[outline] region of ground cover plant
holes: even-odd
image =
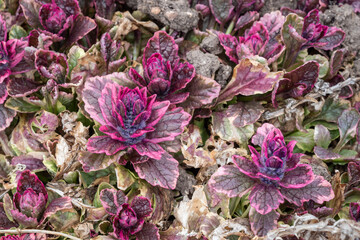
[[[314,0],[293,2],[261,0],[105,0],[0,0],[0,240],[70,239],[120,240],[137,239],[141,240],[250,239],[360,239],[360,85],[360,15],[360,2],[356,0],[332,1]]]

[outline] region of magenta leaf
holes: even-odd
[[[58,53],[53,51],[45,50],[39,49],[41,50],[36,51],[35,56],[35,66],[38,71],[43,77],[54,80],[59,84],[65,83],[68,72],[69,71],[67,59],[65,55],[65,54]]]
[[[274,106],[277,106],[276,95],[282,93],[282,96],[286,97],[288,96],[296,98],[304,95],[308,93],[313,89],[314,85],[317,80],[319,73],[319,64],[314,61],[310,61],[291,71],[284,74],[283,79],[277,82],[272,93],[272,101]]]
[[[154,224],[150,223],[145,223],[141,231],[135,234],[137,240],[156,240],[160,239],[160,236],[158,228]]]
[[[282,43],[277,40],[280,36],[282,27],[285,21],[285,17],[282,15],[280,11],[274,11],[270,13],[266,13],[263,17],[260,18],[259,22],[260,22],[264,25],[267,30],[269,35],[269,39],[268,42],[265,47],[264,51],[262,55],[263,56],[268,60],[268,63],[274,62],[280,56],[284,49],[284,47]]]
[[[225,0],[227,1],[221,0],[209,0],[209,4],[212,12],[216,20],[219,24],[223,24],[227,22],[229,20],[234,9],[234,7],[232,3],[232,0]]]
[[[155,186],[160,186],[164,188],[173,189],[176,187],[177,180],[179,175],[178,163],[169,153],[164,153],[159,160],[151,159],[151,158],[144,162],[138,163],[133,163],[134,169],[138,174],[140,178],[144,179],[152,185]]]
[[[94,77],[87,80],[84,87],[82,94],[83,96],[83,100],[85,104],[85,110],[89,113],[92,118],[102,124],[105,124],[100,108],[98,100],[101,96],[101,91],[105,88],[106,83],[110,83],[114,82],[118,83],[123,86],[131,88],[135,86],[130,79],[128,79],[124,73],[113,73],[108,75],[100,77]]]
[[[267,214],[271,212],[272,210],[276,210],[279,206],[280,204],[284,202],[284,198],[280,192],[276,187],[272,186],[267,186],[260,184],[256,184],[252,190],[249,196],[250,205],[254,208],[255,208],[258,213],[263,214]]]
[[[359,222],[360,220],[360,204],[358,203],[356,203],[352,202],[351,204],[350,202],[349,210],[349,214],[352,220],[357,221],[355,222]]]
[[[230,58],[230,60],[237,64],[238,62],[238,58],[236,50],[237,46],[239,43],[236,37],[232,36],[232,35],[220,33],[218,36],[219,38],[220,43],[223,47],[225,50],[226,55]]]
[[[7,30],[6,23],[0,15],[0,42],[2,41],[6,41],[7,39]]]
[[[47,218],[59,211],[65,210],[69,210],[73,208],[72,206],[71,199],[70,197],[60,197],[62,198],[57,198],[52,201],[48,206],[45,211],[43,215],[41,223],[43,223],[46,219]]]
[[[119,209],[121,205],[127,202],[127,198],[122,191],[117,191],[114,189],[103,189],[100,194],[100,200],[103,206],[108,213],[112,215],[116,215],[117,213],[118,207]]]
[[[275,229],[277,226],[277,221],[280,215],[280,214],[273,210],[267,214],[264,215],[259,213],[253,208],[250,209],[249,218],[250,222],[252,231],[257,235],[260,236],[264,236],[271,230]]]
[[[305,202],[311,200],[315,201],[315,202],[320,204],[324,202],[324,201],[328,201],[332,199],[334,197],[334,193],[332,189],[331,184],[325,180],[324,179],[323,177],[319,176],[315,176],[315,179],[309,184],[302,188],[293,189],[289,189],[283,188],[280,191],[284,198],[290,202],[298,206],[301,206],[303,202]]]
[[[178,46],[170,35],[163,31],[158,31],[148,42],[144,52],[143,62],[144,72],[144,77],[131,68],[129,72],[130,77],[139,87],[147,87],[147,89],[151,95],[155,94],[158,101],[168,100],[173,104],[184,102],[189,95],[188,90],[184,88],[191,82],[195,75],[195,70],[193,66],[186,62],[181,64],[178,54]]]
[[[248,59],[242,59],[238,65],[234,69],[233,76],[231,80],[221,92],[217,101],[219,103],[231,100],[235,95],[241,94],[247,96],[258,94],[266,93],[272,89],[276,81],[282,77],[283,72],[270,72],[268,68],[258,62]]]
[[[240,197],[247,193],[252,187],[256,183],[241,172],[239,170],[236,166],[230,165],[226,165],[228,166],[223,166],[218,169],[211,177],[208,183],[209,187],[217,192],[225,194],[229,197],[234,197],[238,196]]]

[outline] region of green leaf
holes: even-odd
[[[251,124],[244,127],[239,128],[234,125],[234,121],[236,118],[236,116],[229,116],[224,112],[214,112],[212,118],[213,129],[214,133],[220,137],[222,139],[226,141],[235,142],[239,144],[241,146],[246,146],[248,143],[248,141],[254,133],[254,124]]]
[[[71,75],[72,70],[77,66],[78,60],[84,56],[85,56],[85,51],[81,48],[77,46],[74,45],[74,46],[70,48],[68,55],[69,74],[69,78]]]
[[[27,33],[21,26],[17,25],[13,25],[10,30],[9,33],[9,39],[20,39],[24,37],[27,37],[28,35]]]
[[[327,75],[329,68],[329,61],[323,56],[319,54],[314,54],[316,55],[309,55],[305,58],[305,62],[310,61],[316,61],[319,65],[319,78],[323,78]]]
[[[344,110],[340,117],[339,116],[338,121],[340,136],[340,140],[334,150],[335,152],[339,152],[345,145],[348,141],[355,137],[356,132],[358,123],[360,120],[360,115],[356,109],[353,109],[349,110]]]
[[[348,101],[342,100],[341,99],[336,101],[332,98],[331,97],[327,98],[320,113],[316,116],[309,120],[307,120],[308,123],[319,120],[323,120],[328,122],[332,122],[336,123],[338,119],[344,110],[349,108],[350,107],[350,103]]]
[[[310,152],[312,151],[315,145],[314,136],[314,130],[312,129],[307,129],[308,132],[307,133],[298,131],[291,134],[285,137],[285,141],[289,142],[290,141],[295,140],[297,141],[296,146],[301,149],[305,151]]]
[[[327,149],[331,142],[331,137],[330,133],[328,129],[322,125],[317,125],[315,126],[314,135],[314,140],[316,145],[323,148]]]
[[[28,102],[21,98],[10,98],[6,101],[5,105],[6,107],[14,110],[18,112],[25,113],[29,113],[36,112],[42,109],[41,108],[41,107]]]
[[[55,159],[54,160],[51,156],[50,158],[44,160],[43,162],[45,166],[50,173],[54,175],[56,174],[58,170]]]

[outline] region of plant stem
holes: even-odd
[[[225,33],[226,34],[231,34],[232,31],[235,25],[235,20],[236,19],[232,20]]]
[[[245,211],[241,216],[243,218],[247,217],[247,216],[249,213],[251,206],[249,205]]]
[[[0,230],[0,234],[17,234],[19,235],[29,233],[40,233],[44,234],[62,236],[70,239],[77,240],[81,240],[81,239],[65,233],[52,231],[35,229],[7,229],[3,230]]]

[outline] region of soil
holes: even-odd
[[[259,11],[261,16],[262,16],[266,13],[268,13],[274,11],[279,10],[283,7],[289,8],[292,9],[296,9],[297,0],[266,0],[261,10]]]
[[[208,35],[210,36],[205,37],[202,41],[200,45],[200,47],[204,49],[206,51],[212,54],[217,55],[223,52],[223,49],[217,36],[213,35]]]
[[[187,32],[197,26],[199,20],[198,13],[195,9],[191,9],[187,0],[136,0],[138,1],[130,0],[125,1],[129,7],[136,8],[142,12],[150,15],[151,17],[177,31],[183,32]]]
[[[231,66],[221,64],[218,57],[213,54],[208,53],[204,53],[201,51],[196,49],[196,50],[189,51],[186,55],[187,61],[195,67],[196,73],[206,77],[213,78],[223,87],[226,85],[227,81],[230,76],[232,72],[232,70]]]
[[[329,9],[324,12],[320,17],[321,20],[325,25],[338,27],[345,31],[346,35],[345,39],[342,45],[347,49],[348,49],[350,54],[356,56],[356,60],[354,62],[354,71],[356,75],[360,75],[360,20],[360,16],[355,13],[351,5],[346,4],[340,7],[335,5],[329,7]]]

